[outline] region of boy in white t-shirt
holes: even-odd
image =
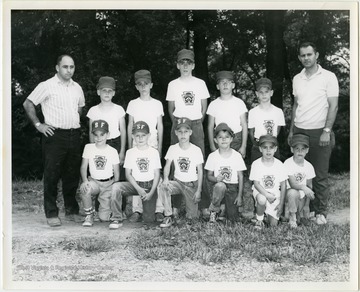
[[[112,222],[109,227],[111,229],[116,229],[121,226],[122,218],[122,196],[140,196],[143,206],[143,221],[146,223],[155,221],[155,210],[157,195],[157,187],[159,182],[161,165],[159,153],[156,149],[148,145],[148,141],[150,134],[149,126],[144,121],[139,121],[134,123],[132,131],[133,135],[132,139],[136,142],[136,146],[128,150],[127,150],[124,163],[125,173],[127,181],[114,184],[111,198]]]
[[[211,184],[211,203],[209,208],[210,212],[210,223],[215,223],[219,212],[220,212],[220,205],[223,199],[225,199],[225,204],[226,216],[230,221],[238,221],[238,207],[243,206],[243,172],[246,168],[244,161],[240,153],[231,148],[230,146],[234,136],[232,129],[225,123],[219,123],[214,132],[215,137],[214,139],[218,147],[219,148],[209,155],[204,168],[207,170],[207,179]]]
[[[135,72],[134,77],[136,89],[139,91],[140,95],[138,98],[130,101],[127,108],[128,120],[128,143],[129,149],[136,146],[136,142],[132,137],[132,130],[134,122],[143,121],[149,125],[150,134],[148,142],[148,145],[158,150],[160,157],[162,153],[163,131],[163,118],[164,114],[162,102],[151,97],[150,92],[153,86],[151,74],[148,70],[140,70]],[[138,196],[132,196],[132,209],[133,213],[129,220],[131,222],[135,222],[140,221],[143,212],[142,199]],[[164,208],[158,196],[157,200],[155,213],[156,221],[161,222],[164,218],[163,214]]]
[[[165,157],[166,161],[166,164],[164,168],[164,177],[163,181],[159,186],[159,195],[164,205],[165,211],[164,210],[165,218],[159,227],[169,227],[173,224],[171,200],[172,195],[180,194],[185,198],[186,216],[189,219],[196,219],[199,217],[198,204],[201,198],[201,192],[203,176],[203,170],[202,165],[204,161],[203,159],[203,155],[200,148],[190,142],[190,137],[192,134],[191,121],[186,118],[178,118],[176,121],[175,135],[176,134],[179,142],[177,144],[170,146]],[[173,162],[175,167],[174,176],[174,180],[169,180],[170,167]]]
[[[287,178],[286,171],[282,162],[274,157],[274,155],[277,150],[277,139],[272,135],[267,134],[259,137],[259,150],[262,154],[262,157],[256,160],[252,164],[249,178],[253,183],[253,196],[255,200],[256,212],[256,218],[255,229],[262,229],[264,226],[263,220],[265,212],[267,215],[270,226],[276,226],[283,211],[286,189],[286,182]]]
[[[80,191],[86,217],[83,226],[86,227],[90,227],[93,225],[94,217],[93,201],[97,195],[100,203],[98,215],[102,221],[109,221],[111,213],[110,203],[111,193],[113,183],[119,180],[120,176],[119,156],[116,149],[106,144],[109,133],[109,127],[107,122],[103,120],[96,120],[92,122],[92,132],[94,139],[94,143],[90,143],[85,146],[82,157],[82,161],[80,171],[82,182],[80,187]],[[88,168],[90,173],[89,178],[87,175]]]
[[[259,105],[255,107],[249,111],[249,118],[248,125],[250,138],[253,144],[251,152],[251,163],[262,156],[261,152],[259,150],[259,140],[260,136],[268,134],[277,137],[281,129],[281,126],[285,126],[285,120],[283,112],[281,109],[271,104],[271,98],[273,94],[272,83],[270,79],[266,78],[261,78],[256,81],[256,95],[259,101]],[[279,149],[276,150],[275,157],[280,159]]]
[[[291,151],[294,155],[285,161],[284,165],[288,175],[288,188],[286,193],[285,206],[285,218],[289,219],[289,224],[291,228],[296,228],[299,222],[307,226],[309,223],[308,219],[309,215],[309,202],[315,198],[312,188],[312,180],[315,176],[315,171],[313,166],[305,158],[305,157],[309,150],[309,136],[302,134],[294,134],[291,141]]]

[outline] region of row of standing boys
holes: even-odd
[[[90,227],[97,221],[110,221],[109,229],[118,229],[122,224],[124,217],[123,197],[132,196],[132,214],[129,221],[161,222],[160,227],[171,227],[178,219],[183,197],[185,204],[186,220],[189,222],[201,216],[213,224],[219,220],[237,221],[244,206],[243,196],[246,147],[248,135],[253,145],[251,151],[251,164],[249,179],[254,183],[252,187],[256,213],[253,221],[256,229],[262,229],[264,225],[264,217],[269,225],[276,226],[281,216],[294,228],[299,224],[309,224],[309,201],[315,197],[312,188],[312,179],[315,175],[314,168],[304,159],[309,147],[309,136],[295,133],[290,144],[293,155],[282,164],[276,137],[285,122],[283,111],[271,104],[271,97],[273,93],[271,79],[262,78],[256,81],[256,95],[260,104],[248,111],[244,102],[232,94],[235,86],[233,73],[229,71],[221,71],[216,74],[217,88],[221,95],[207,106],[207,100],[210,96],[204,81],[191,75],[195,66],[194,53],[190,50],[183,49],[177,53],[177,66],[181,76],[169,83],[167,92],[168,112],[172,121],[170,146],[164,157],[166,162],[161,176],[161,164],[163,137],[163,107],[161,102],[151,97],[150,91],[153,85],[150,72],[146,70],[135,71],[135,85],[140,94],[138,98],[130,101],[125,112],[121,106],[113,103],[112,99],[115,94],[115,80],[111,77],[101,77],[97,85],[97,93],[100,97],[101,102],[88,110],[90,143],[85,146],[82,157],[81,173],[82,183],[80,187],[82,201],[86,217],[83,226]],[[206,113],[208,117],[207,131],[211,153],[206,159],[203,122]],[[126,181],[120,181],[120,168],[122,164],[125,170]],[[128,125],[126,126],[125,117],[128,113]],[[128,148],[125,154],[127,140]]]

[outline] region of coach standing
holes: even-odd
[[[289,144],[294,133],[302,133],[308,135],[310,139],[310,144],[307,159],[311,162],[315,169],[316,176],[313,180],[313,186],[315,194],[315,198],[310,204],[310,211],[314,211],[316,216],[316,223],[320,225],[327,223],[326,219],[328,206],[329,187],[328,180],[328,174],[331,151],[335,144],[335,138],[332,129],[337,113],[338,107],[339,85],[335,74],[322,68],[317,62],[319,54],[314,44],[308,42],[300,45],[298,58],[305,68],[293,78],[293,88],[294,100],[290,130],[288,140]]]
[[[61,55],[57,61],[55,76],[39,84],[27,98],[23,104],[25,110],[28,116],[38,131],[43,134],[42,141],[42,145],[44,169],[44,206],[47,222],[51,227],[60,226],[61,222],[58,216],[58,210],[56,202],[57,196],[57,186],[60,178],[62,181],[62,189],[64,200],[66,218],[70,220],[76,220],[79,211],[79,207],[75,197],[79,180],[79,171],[81,159],[80,126],[80,116],[81,110],[85,103],[84,93],[80,85],[72,80],[75,69],[74,60],[68,55]],[[37,117],[35,107],[40,103],[45,122],[41,123]]]

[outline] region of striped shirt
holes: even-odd
[[[85,100],[83,91],[80,85],[71,79],[69,84],[65,85],[58,77],[56,73],[55,76],[39,84],[28,97],[29,100],[33,102],[35,106],[41,104],[42,111],[45,118],[45,123],[56,128],[67,129],[76,128],[80,128],[80,117],[77,108],[85,106]]]

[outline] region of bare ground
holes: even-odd
[[[313,265],[295,266],[292,262],[272,263],[262,263],[250,258],[239,258],[234,262],[222,264],[204,265],[194,261],[172,261],[140,260],[135,257],[130,243],[133,233],[145,229],[141,223],[132,223],[124,222],[124,226],[117,230],[108,230],[108,223],[97,223],[91,228],[83,228],[80,223],[68,222],[62,216],[63,226],[55,228],[48,227],[43,213],[27,213],[15,212],[12,219],[12,265],[13,281],[105,281],[128,282],[189,282],[287,282],[291,281],[308,282],[344,282],[349,281],[349,255],[335,258],[320,265]],[[70,244],[72,239],[91,236],[108,239],[113,242],[118,242],[118,249],[105,252],[92,253],[66,248]],[[343,224],[349,222],[350,209],[344,209],[328,215],[329,224]]]

